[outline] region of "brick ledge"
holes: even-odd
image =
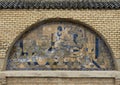
[[[107,78],[111,78],[120,79],[120,71],[1,71],[0,74],[0,76],[3,75],[6,77],[87,77],[100,78],[104,78],[102,77]]]

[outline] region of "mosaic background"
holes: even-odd
[[[102,39],[95,33],[91,31],[87,28],[81,27],[83,26],[78,26],[78,25],[66,22],[53,22],[55,23],[50,23],[44,24],[26,34],[19,40],[16,42],[8,58],[7,66],[7,70],[113,70],[113,60],[107,47]]]

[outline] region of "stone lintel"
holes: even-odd
[[[3,71],[1,72],[0,73],[1,74],[3,74],[7,77],[70,77],[70,78],[74,77],[72,78],[76,77],[80,78],[81,77],[85,77],[89,78],[87,77],[100,78],[112,78],[119,79],[120,77],[120,72],[118,71]]]

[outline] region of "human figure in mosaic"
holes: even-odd
[[[57,39],[55,40],[60,40],[61,36],[62,36],[62,32],[63,30],[61,26],[58,26],[56,35]]]
[[[84,27],[69,23],[54,23],[56,24],[51,23],[50,24],[46,24],[39,27],[30,32],[23,37],[17,42],[16,42],[14,46],[14,50],[11,51],[8,61],[8,64],[7,69],[14,70],[20,69],[39,70],[84,70],[97,70],[108,69],[112,69],[112,62],[110,59],[111,57],[105,44],[98,35],[95,34],[91,31]]]

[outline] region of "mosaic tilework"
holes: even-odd
[[[15,43],[11,52],[8,58],[7,65],[7,70],[113,70],[114,68],[113,60],[107,47],[104,42],[97,34],[92,31],[89,30],[89,29],[82,26],[66,22],[53,22],[51,23],[43,24],[24,35],[23,35],[21,39],[20,39]]]

